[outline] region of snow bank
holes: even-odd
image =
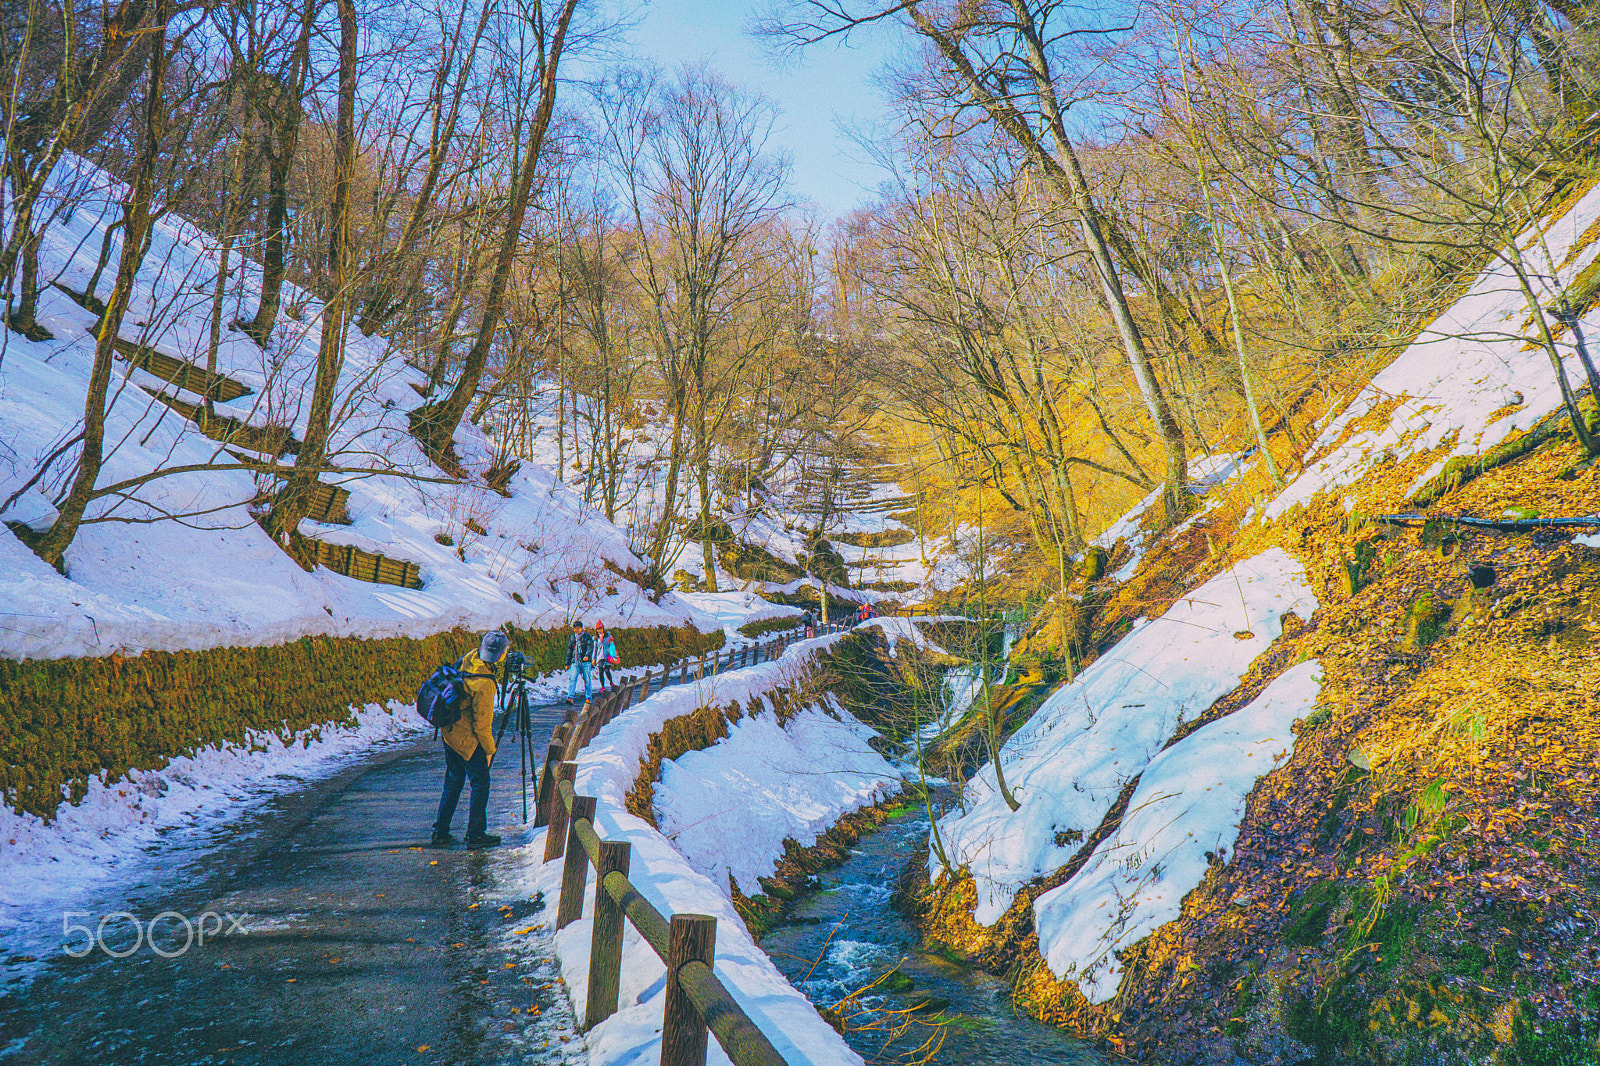
[[[663,914],[698,912],[718,919],[715,971],[740,1005],[789,1063],[825,1066],[862,1066],[863,1061],[819,1015],[804,995],[792,987],[751,938],[729,900],[725,879],[719,885],[693,866],[658,830],[626,811],[625,798],[637,774],[650,737],[667,720],[702,706],[753,701],[775,688],[798,683],[814,654],[842,638],[834,635],[795,644],[778,660],[661,691],[605,726],[579,756],[576,792],[597,797],[596,829],[601,838],[631,843],[630,878],[643,896]],[[584,1036],[593,1066],[651,1066],[659,1061],[666,967],[630,925],[625,923],[618,1012]],[[594,888],[591,866],[583,918],[555,935],[556,950],[577,1016],[585,1014]],[[558,899],[562,862],[552,862],[538,868],[535,885],[551,901]],[[708,1052],[709,1066],[725,1066],[729,1061],[713,1037]]]
[[[715,619],[723,628],[729,641],[749,640],[739,632],[740,627],[753,622],[779,618],[793,618],[798,624],[803,612],[798,608],[772,603],[751,591],[733,591],[716,593],[692,592],[679,594],[680,599],[697,610]]]
[[[1237,684],[1250,665],[1281,633],[1281,616],[1290,610],[1308,618],[1318,604],[1298,561],[1277,547],[1218,575],[1174,604],[1160,619],[1143,622],[1069,684],[1056,691],[1002,749],[1002,768],[1021,809],[1011,812],[997,786],[993,766],[988,764],[970,783],[966,813],[951,812],[939,824],[954,864],[969,867],[978,887],[974,919],[990,925],[1003,915],[1021,884],[1063,865],[1098,825],[1126,783],[1140,774],[1182,723],[1195,718]]]
[[[1122,970],[1113,952],[1131,945],[1179,916],[1182,898],[1201,882],[1213,858],[1223,861],[1236,840],[1247,797],[1259,778],[1284,763],[1293,747],[1292,722],[1312,711],[1320,690],[1320,664],[1312,659],[1281,674],[1251,704],[1203,727],[1155,757],[1144,770],[1119,830],[1100,845],[1074,878],[1037,898],[1033,906],[1041,953],[1056,976],[1074,978],[1091,1003],[1105,1002],[1116,992]]]
[[[1143,557],[1148,536],[1141,526],[1150,509],[1160,500],[1164,490],[1163,486],[1158,486],[1095,538],[1093,543],[1109,552],[1114,550],[1118,541],[1126,539],[1130,553],[1128,559],[1109,578],[1115,582],[1125,581],[1133,575]],[[1200,494],[1229,480],[1244,469],[1252,452],[1191,456],[1187,464],[1190,493]],[[1195,515],[1179,529],[1193,523]]]
[[[756,879],[773,875],[788,838],[808,847],[843,815],[879,801],[899,785],[899,774],[867,743],[873,732],[830,699],[832,714],[814,706],[801,712],[783,726],[770,714],[747,717],[732,725],[728,736],[709,749],[690,752],[662,765],[661,779],[654,790],[657,825],[690,865],[716,885],[727,884],[730,875],[747,896],[764,892]]]
[[[81,802],[61,805],[51,823],[0,804],[0,861],[6,873],[0,880],[0,939],[10,953],[45,957],[58,949],[61,915],[119,888],[139,883],[154,870],[202,853],[231,820],[269,796],[290,792],[374,753],[374,748],[412,740],[427,729],[411,707],[394,703],[367,706],[350,726],[325,725],[300,732],[286,743],[273,733],[253,733],[246,744],[205,748],[189,756],[174,758],[159,770],[132,770],[110,785],[93,777]]]
[[[1275,518],[1319,494],[1355,483],[1362,473],[1389,454],[1399,458],[1455,442],[1407,491],[1413,491],[1435,475],[1452,456],[1483,453],[1516,431],[1525,431],[1561,405],[1559,387],[1547,353],[1535,343],[1528,305],[1511,268],[1498,259],[1481,273],[1466,294],[1421,333],[1389,366],[1372,378],[1345,410],[1325,425],[1310,453],[1327,452],[1292,481],[1262,512],[1265,519]],[[1578,276],[1600,256],[1600,242],[1589,233],[1600,214],[1600,187],[1595,188],[1539,236],[1542,218],[1519,238],[1542,303],[1552,307]],[[1400,403],[1381,425],[1353,432],[1339,444],[1351,425],[1388,400]],[[1570,377],[1576,386],[1584,374],[1568,331],[1557,341]],[[1600,325],[1600,304],[1580,320],[1585,334],[1592,339]],[[1515,404],[1509,415],[1495,420],[1494,413]],[[1584,234],[1590,234],[1587,246],[1578,245]]]

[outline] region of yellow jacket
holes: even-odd
[[[464,759],[470,760],[480,745],[484,748],[487,760],[491,762],[496,750],[492,732],[496,685],[492,677],[469,677],[466,681],[469,700],[457,722],[442,732],[442,740]],[[474,650],[463,657],[460,668],[464,674],[493,674],[493,668],[481,660]]]

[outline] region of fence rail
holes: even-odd
[[[600,839],[594,825],[597,798],[575,793],[576,756],[606,723],[650,694],[653,679],[658,690],[678,679],[703,678],[779,657],[800,632],[799,628],[719,653],[664,666],[658,679],[648,669],[642,678],[628,678],[606,698],[570,712],[553,736],[539,790],[536,825],[548,825],[544,860],[565,859],[555,925],[561,930],[581,916],[590,867],[596,872],[588,988],[583,1029],[589,1030],[617,1011],[624,923],[630,921],[666,966],[668,974],[662,1032],[661,1066],[704,1066],[709,1034],[714,1036],[735,1066],[790,1066],[713,972],[717,919],[699,914],[662,915],[629,880],[630,843]],[[843,631],[845,624],[815,627],[817,635]]]

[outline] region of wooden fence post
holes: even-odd
[[[551,800],[544,861],[548,862],[564,854],[569,821],[567,808],[560,795],[559,784],[564,781],[571,783],[574,779],[577,766],[575,762],[563,761],[557,769],[556,779],[551,791]]]
[[[625,913],[605,889],[604,880],[611,872],[619,872],[626,878],[630,867],[631,843],[602,840],[596,866],[596,893],[592,934],[589,980],[586,1002],[585,1030],[590,1029],[616,1012],[617,1006]]]
[[[694,960],[713,966],[716,929],[716,918],[695,914],[673,914],[670,920],[665,1006],[662,1034],[661,1066],[705,1066],[709,1030],[705,1021],[678,984],[677,974],[684,965]]]
[[[550,824],[551,805],[555,798],[555,786],[556,769],[563,760],[565,752],[565,725],[557,727],[549,744],[536,803],[535,828]]]
[[[562,929],[580,917],[589,864],[589,858],[577,835],[577,822],[584,820],[593,821],[597,798],[589,796],[575,796],[574,806],[571,812],[562,881],[556,919],[556,930]]]

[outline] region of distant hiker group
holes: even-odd
[[[571,671],[567,703],[575,703],[576,687],[580,676],[583,682],[585,701],[591,700],[595,694],[593,682],[598,679],[598,693],[605,693],[608,684],[615,686],[614,668],[620,661],[615,641],[606,630],[604,624],[597,622],[593,632],[587,630],[581,620],[575,620],[568,643],[566,665]]]

